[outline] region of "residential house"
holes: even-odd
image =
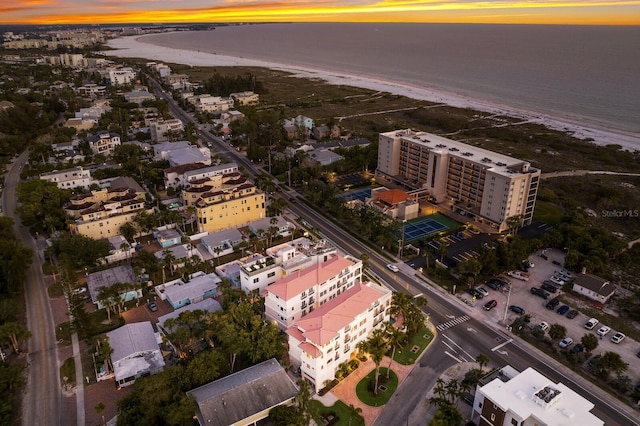
[[[172,261],[171,266],[173,270],[184,266],[188,262],[193,260],[194,256],[203,261],[203,255],[190,243],[185,244],[179,244],[168,247],[161,251],[155,252],[154,255],[159,261],[164,261],[168,253],[172,257]]]
[[[182,234],[175,228],[170,228],[166,226],[159,228],[153,232],[153,236],[163,249],[176,245],[181,243],[182,239]]]
[[[419,217],[419,202],[407,193],[399,189],[372,191],[372,197],[366,200],[366,204],[374,208],[395,219],[401,220],[409,220]]]
[[[156,99],[155,95],[151,93],[146,90],[138,90],[136,91],[132,91],[124,93],[124,97],[127,102],[131,102],[140,105],[145,101],[153,101]]]
[[[122,236],[118,235],[106,239],[109,244],[110,248],[109,254],[100,260],[100,263],[108,264],[124,260],[131,259],[135,251],[135,247],[130,243]]]
[[[204,95],[199,95],[189,99],[189,101],[194,104],[197,110],[201,112],[222,112],[227,111],[234,107],[234,103],[233,99],[229,98],[223,98],[218,96]]]
[[[216,295],[218,286],[221,280],[215,273],[206,274],[203,272],[196,272],[189,277],[189,281],[186,282],[181,279],[174,280],[155,287],[157,293],[162,300],[165,300],[175,309],[195,303]]]
[[[211,233],[201,238],[201,245],[215,258],[227,255],[233,253],[235,249],[243,240],[243,234],[235,228],[227,229]]]
[[[99,299],[100,290],[104,287],[110,287],[117,283],[124,283],[131,284],[132,288],[121,295],[121,300],[128,301],[142,298],[142,290],[139,284],[139,280],[135,274],[133,268],[130,264],[127,264],[88,274],[86,278],[87,287],[92,303],[96,304],[98,309],[104,309],[105,307]]]
[[[61,189],[72,189],[80,187],[81,188],[88,189],[96,182],[92,179],[90,169],[85,169],[81,166],[80,166],[69,169],[61,170],[54,170],[50,172],[41,173],[39,176],[40,179],[56,183],[57,187]]]
[[[84,119],[82,118],[69,118],[64,122],[64,127],[73,128],[77,130],[77,131],[90,130],[94,127],[98,125],[98,120],[91,118]]]
[[[138,378],[157,373],[164,369],[165,363],[158,343],[158,339],[150,321],[136,323],[131,323],[106,333],[110,346],[113,351],[110,356],[114,370],[115,381],[118,388],[125,387],[133,384]]]
[[[336,372],[341,364],[351,359],[357,352],[358,343],[367,339],[373,330],[382,327],[385,322],[389,321],[392,291],[380,285],[371,282],[355,284],[307,315],[295,321],[287,330],[290,362],[295,366],[299,367],[303,378],[309,380],[313,388],[316,392],[323,388],[326,382],[334,379]]]
[[[290,405],[299,391],[285,370],[274,358],[266,361],[217,380],[195,389],[188,391],[187,394],[195,399],[197,405],[196,416],[200,426],[220,425],[239,426],[262,424],[268,417],[271,409],[280,405]]]
[[[500,369],[481,379],[476,389],[472,413],[472,422],[480,426],[538,425],[543,426],[578,425],[600,426],[605,425],[603,421],[590,412],[595,405],[561,382],[555,383],[537,371],[530,367],[520,373],[508,365]]]
[[[362,262],[353,258],[340,256],[335,256],[325,262],[321,262],[286,276],[265,288],[265,317],[277,322],[282,329],[286,329],[299,319],[309,314],[360,282],[362,278]]]
[[[76,88],[76,92],[82,96],[85,96],[91,98],[101,98],[105,97],[106,93],[106,86],[99,85],[95,84],[86,84]]]
[[[149,124],[150,132],[152,141],[158,143],[165,142],[178,136],[183,134],[184,128],[183,122],[179,119],[170,119],[166,120],[152,121]]]
[[[283,216],[279,215],[280,216],[267,217],[254,221],[248,224],[248,227],[251,232],[256,235],[268,235],[271,229],[273,228],[273,237],[285,237],[291,235],[291,231],[296,228],[292,223],[288,222]]]
[[[108,70],[107,78],[110,85],[115,86],[119,86],[128,85],[134,83],[137,77],[137,73],[133,69],[129,67],[124,67],[122,68],[112,69]]]
[[[258,105],[259,101],[259,95],[251,91],[244,91],[242,92],[231,93],[230,96],[234,101],[236,103],[241,106],[247,106]]]
[[[154,160],[157,161],[165,160],[169,161],[169,153],[175,150],[187,148],[192,145],[187,141],[177,141],[173,142],[166,142],[158,143],[153,145],[154,155]]]
[[[210,313],[221,311],[222,307],[220,303],[214,299],[210,298],[207,298],[200,301],[184,306],[164,315],[158,317],[157,328],[160,333],[165,336],[175,331],[174,329],[169,327],[165,324],[168,319],[176,319],[184,312],[200,310]]]
[[[315,163],[321,166],[327,166],[344,159],[344,157],[330,150],[326,149],[315,149],[307,152],[304,162],[307,163]]]
[[[163,75],[163,79],[167,84],[171,85],[176,84],[181,84],[188,83],[189,81],[189,76],[186,74],[169,74],[164,76]]]
[[[180,165],[194,163],[201,163],[208,166],[211,165],[211,153],[209,148],[205,147],[199,147],[195,145],[191,145],[185,148],[171,150],[167,152],[167,158],[171,167],[174,167]]]
[[[590,299],[600,303],[607,303],[616,290],[616,287],[608,280],[584,272],[577,275],[573,283],[572,288],[573,291]]]
[[[114,153],[116,147],[121,146],[121,141],[120,136],[114,133],[110,133],[107,131],[100,131],[95,135],[91,134],[87,136],[87,140],[91,149],[94,154],[102,154],[108,156]]]
[[[108,105],[99,104],[95,104],[88,108],[82,108],[77,112],[75,112],[75,117],[84,120],[93,120],[97,122],[105,113],[111,111],[111,107]]]

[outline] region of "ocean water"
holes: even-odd
[[[171,47],[267,61],[392,81],[419,87],[438,89],[519,109],[584,123],[619,132],[640,133],[640,27],[522,25],[421,24],[372,23],[283,23],[218,27],[213,31],[161,34],[145,37],[144,42]]]

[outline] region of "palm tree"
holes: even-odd
[[[483,370],[483,367],[489,363],[490,362],[490,358],[485,354],[484,353],[480,353],[475,359],[476,361],[479,365],[480,370]]]
[[[387,378],[389,380],[392,361],[395,356],[396,349],[402,349],[406,345],[408,341],[408,337],[405,333],[401,331],[388,321],[385,325],[385,331],[387,334],[389,345],[392,349],[392,354],[390,358],[389,365],[387,372]]]
[[[106,407],[104,403],[103,402],[99,402],[95,407],[96,412],[101,416],[103,425],[105,424],[105,420],[104,413]]]
[[[390,347],[385,332],[381,327],[373,331],[367,340],[364,340],[358,343],[357,347],[360,351],[368,354],[374,362],[376,366],[375,371],[375,381],[374,394],[378,395],[379,371],[380,365],[384,356]]]
[[[362,413],[363,409],[359,407],[355,407],[353,404],[349,404],[348,408],[349,410],[349,426],[351,426],[352,420],[354,419],[358,422],[363,422],[364,420]]]

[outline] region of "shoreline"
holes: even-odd
[[[640,135],[609,129],[605,129],[572,119],[553,117],[530,111],[516,109],[508,106],[472,98],[441,90],[431,89],[427,87],[417,87],[368,77],[338,73],[327,70],[308,68],[289,64],[215,54],[193,50],[178,49],[144,42],[145,36],[131,36],[108,40],[107,45],[115,50],[102,52],[106,55],[133,58],[146,58],[151,60],[195,66],[232,66],[261,67],[289,72],[295,77],[303,77],[323,80],[330,84],[356,87],[395,94],[414,99],[444,104],[454,107],[470,109],[517,118],[545,126],[551,129],[566,132],[579,139],[591,139],[593,143],[601,146],[616,144],[629,151],[640,151]]]

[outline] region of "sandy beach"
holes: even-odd
[[[470,98],[453,93],[421,87],[408,86],[389,81],[366,78],[361,76],[335,73],[330,71],[306,68],[294,65],[213,54],[197,51],[177,49],[145,43],[144,36],[133,36],[109,40],[108,45],[115,50],[106,52],[110,56],[147,58],[151,60],[197,66],[239,66],[262,67],[290,72],[295,76],[320,79],[332,84],[351,86],[396,94],[415,99],[445,104],[456,107],[467,108],[515,117],[544,125],[552,129],[566,131],[580,139],[592,139],[594,143],[601,145],[617,144],[628,150],[640,150],[640,135],[620,132],[609,129],[601,129],[588,124],[544,115],[528,111],[518,110],[507,106]]]

